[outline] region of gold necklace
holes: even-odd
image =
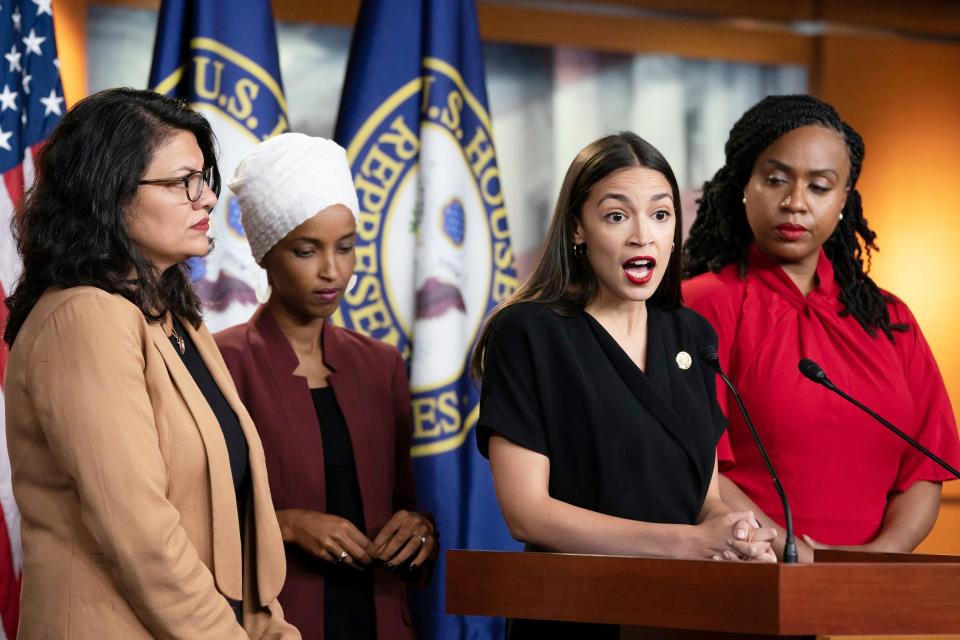
[[[185,354],[185,342],[183,338],[176,330],[173,324],[171,324],[170,329],[171,333],[170,337],[174,339],[177,347],[181,355]],[[160,323],[164,327],[166,326],[164,322]]]

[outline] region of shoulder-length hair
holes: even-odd
[[[471,370],[476,381],[482,377],[484,352],[493,320],[504,308],[521,302],[536,301],[547,305],[560,314],[568,315],[587,306],[598,292],[598,281],[587,260],[574,254],[574,235],[585,203],[595,185],[615,172],[632,167],[644,167],[661,173],[670,185],[675,209],[676,223],[673,242],[678,249],[682,243],[682,217],[679,187],[669,163],[656,148],[632,132],[621,132],[594,141],[579,152],[568,169],[561,187],[554,214],[544,242],[543,250],[538,263],[530,277],[519,290],[491,314],[481,332],[471,360]],[[671,254],[663,280],[649,301],[652,305],[673,310],[681,305],[681,252],[675,249]]]
[[[160,274],[129,237],[125,223],[128,209],[156,150],[178,131],[193,132],[204,157],[204,168],[212,168],[212,189],[219,195],[220,183],[213,131],[205,118],[182,102],[148,91],[120,88],[99,92],[77,103],[61,120],[38,155],[36,180],[26,195],[11,224],[23,270],[12,295],[5,300],[10,313],[3,338],[10,346],[39,297],[49,289],[88,285],[122,295],[136,305],[149,320],[160,320],[169,310],[198,327],[201,321],[201,304],[189,283],[186,265],[175,265]]]

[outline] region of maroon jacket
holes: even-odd
[[[398,509],[415,510],[416,502],[410,461],[411,409],[407,375],[400,353],[389,345],[325,321],[321,339],[324,362],[332,372],[328,379],[345,420],[351,437],[368,536],[371,540]],[[249,321],[214,335],[242,400],[251,415],[263,442],[272,499],[277,510],[292,508],[326,511],[324,461],[320,428],[306,378],[292,374],[300,362],[270,313],[262,305]],[[287,544],[287,579],[279,597],[286,619],[301,630],[304,640],[322,640],[323,632],[324,571],[328,565],[294,545]],[[377,567],[374,571],[374,599],[379,640],[414,638],[404,583],[395,575]]]

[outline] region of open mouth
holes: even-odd
[[[646,284],[653,276],[656,264],[656,259],[650,256],[637,256],[623,263],[623,268],[626,278],[632,283],[638,285]]]

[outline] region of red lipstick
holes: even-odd
[[[656,263],[656,259],[651,256],[636,256],[624,262],[623,265],[624,274],[628,281],[635,285],[645,285],[651,280],[654,274]]]
[[[789,223],[785,223],[776,227],[777,233],[784,239],[791,242],[798,240],[807,233],[807,229],[801,225]]]
[[[206,218],[191,226],[190,228],[200,231],[206,232],[209,227],[209,220],[210,219]]]

